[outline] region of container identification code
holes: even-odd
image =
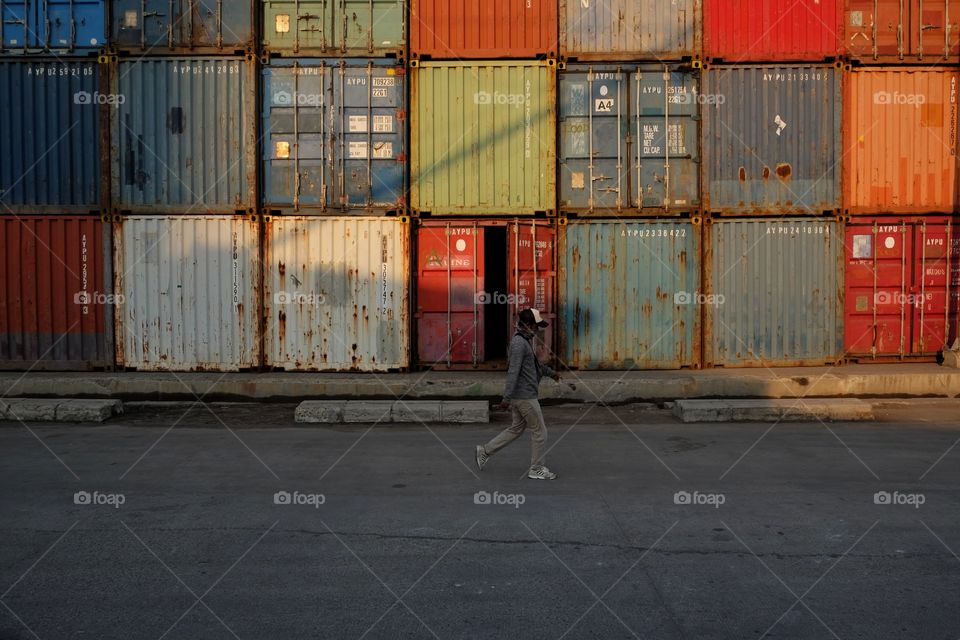
[[[829,227],[821,225],[815,226],[809,225],[807,226],[785,226],[767,227],[767,234],[770,235],[821,235],[830,235]]]
[[[662,237],[686,237],[686,227],[666,229],[661,228],[653,229],[621,229],[621,237],[659,238]]]

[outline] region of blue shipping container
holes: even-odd
[[[101,188],[101,117],[109,97],[100,92],[100,65],[91,61],[46,61],[0,59],[0,92],[5,106],[0,111],[0,213],[64,213],[99,211]]]
[[[120,61],[113,79],[114,93],[122,99],[119,107],[112,112],[112,205],[118,210],[153,213],[247,213],[256,210],[255,62],[251,59],[224,57],[167,57]]]
[[[111,45],[120,50],[153,53],[169,52],[198,53],[232,53],[253,52],[255,47],[254,18],[254,0],[112,0]]]
[[[2,0],[0,4],[0,53],[6,54],[29,53],[76,53],[93,52],[106,45],[105,0]]]
[[[560,73],[560,209],[566,211],[646,211],[650,213],[691,210],[699,207],[699,116],[701,99],[698,77],[694,73],[657,65],[570,65]]]
[[[841,71],[830,65],[738,65],[712,67],[704,73],[704,94],[709,101],[704,106],[705,203],[709,212],[736,215],[832,215],[840,210],[841,188]]]
[[[844,252],[843,225],[835,219],[783,218],[777,219],[717,220],[707,226],[709,254],[705,259],[709,294],[714,303],[706,309],[705,325],[706,361],[708,365],[732,367],[811,366],[835,363],[841,359],[844,351],[843,260]]]
[[[335,61],[309,59],[291,60],[276,59],[263,69],[263,164],[264,204],[271,208],[368,211],[399,210],[404,207],[407,178],[406,149],[407,130],[405,77],[404,68],[389,60],[352,59]]]
[[[680,221],[578,221],[559,228],[561,354],[566,366],[584,369],[671,369],[700,366],[701,273],[701,222],[696,219]]]

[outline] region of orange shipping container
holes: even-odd
[[[958,94],[960,74],[957,70],[932,71],[899,67],[848,68],[844,104],[845,147],[844,162],[845,207],[848,213],[861,214],[902,213],[950,213],[960,211],[960,181],[958,177]]]
[[[556,58],[558,43],[558,8],[555,0],[410,0],[410,35],[411,57],[417,59],[450,60],[456,59]]]

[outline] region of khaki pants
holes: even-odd
[[[510,403],[512,415],[512,425],[500,433],[484,446],[484,450],[488,455],[492,455],[512,442],[520,436],[527,427],[531,427],[532,435],[531,467],[544,465],[545,448],[547,437],[547,431],[541,409],[537,399],[527,399],[523,400],[512,400]]]

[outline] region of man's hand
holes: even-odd
[[[504,411],[510,409],[510,402],[508,399],[504,399],[498,404],[494,405],[494,410],[499,410]]]

